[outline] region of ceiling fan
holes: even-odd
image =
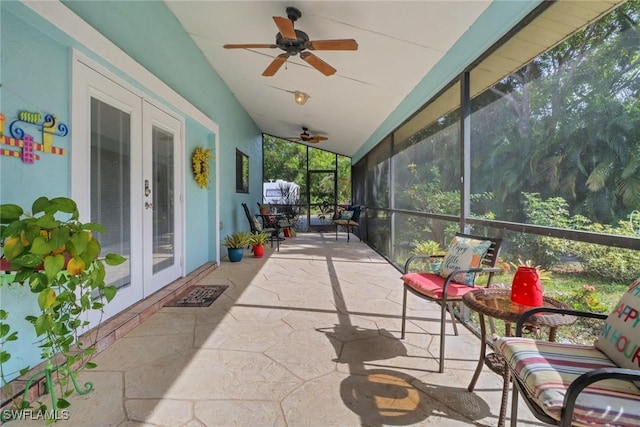
[[[303,131],[299,136],[300,137],[291,138],[287,138],[293,141],[300,141],[314,144],[328,139],[327,137],[318,135],[313,135],[313,136],[308,133],[308,128],[306,127],[302,127]]]
[[[277,56],[265,70],[262,74],[264,76],[273,76],[287,60],[290,56],[294,56],[300,53],[300,58],[319,71],[326,76],[333,75],[337,70],[312,53],[306,50],[358,50],[358,43],[352,39],[314,40],[309,40],[309,36],[304,32],[300,30],[294,29],[294,22],[302,16],[301,11],[294,7],[286,7],[287,18],[274,15],[273,19],[279,31],[276,35],[275,44],[225,44],[223,47],[227,49],[234,49],[241,48],[245,49],[256,48],[279,48],[286,52]]]

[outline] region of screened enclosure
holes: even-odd
[[[418,253],[425,242],[433,241],[445,248],[456,230],[505,238],[500,262],[506,274],[500,277],[506,284],[518,264],[534,265],[553,274],[550,290],[560,281],[575,280],[574,287],[584,290],[586,285],[619,295],[640,273],[640,115],[638,109],[640,82],[640,1],[618,4],[607,2],[544,2],[514,29],[451,82],[353,166],[353,201],[367,207],[361,226],[363,237],[372,247],[400,268],[411,254]],[[581,19],[569,22],[563,19],[568,8]]]
[[[351,204],[351,159],[328,151],[268,135],[263,135],[263,187],[277,187],[276,192],[280,192],[279,200],[274,205],[295,217],[296,229],[304,231],[327,231],[333,229],[333,215],[338,205]],[[299,187],[296,199],[289,197],[291,184],[284,184],[285,182],[294,184]],[[264,199],[263,203],[272,202],[274,198]]]

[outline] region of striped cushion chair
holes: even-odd
[[[640,313],[640,281],[635,281],[610,315],[542,307],[527,311],[519,320],[516,327],[516,337],[503,337],[496,342],[496,347],[505,359],[507,367],[504,374],[504,387],[508,389],[511,378],[513,383],[511,426],[517,426],[517,404],[518,394],[522,396],[535,417],[551,425],[570,426],[640,426]],[[540,312],[552,312],[605,320],[602,331],[594,345],[583,345],[549,342],[520,337],[527,318]],[[504,420],[500,420],[498,425],[503,425]]]

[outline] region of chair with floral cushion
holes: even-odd
[[[401,279],[404,284],[402,318],[401,339],[405,337],[407,302],[407,296],[409,292],[421,298],[436,302],[441,305],[439,371],[444,373],[446,319],[446,311],[450,313],[455,335],[459,335],[453,310],[452,303],[461,302],[464,294],[474,289],[478,275],[487,274],[487,288],[491,284],[494,274],[500,271],[496,266],[499,254],[501,239],[456,233],[450,243],[445,255],[415,255],[409,258],[405,264],[404,273]],[[411,272],[412,267],[421,266],[437,258],[441,259],[439,271],[431,271]]]
[[[548,424],[566,427],[573,426],[640,426],[640,279],[630,286],[610,315],[547,307],[534,308],[523,314],[517,322],[515,337],[502,337],[494,344],[505,360],[504,385],[506,391],[513,379],[511,426],[517,426],[518,395],[522,396],[535,417]],[[520,336],[528,318],[542,312],[549,312],[605,320],[593,345],[583,345],[565,342],[549,342]],[[500,426],[505,420],[499,420]]]

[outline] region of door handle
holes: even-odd
[[[153,203],[145,202],[145,209],[153,209]]]
[[[150,195],[151,191],[148,179],[145,179],[144,184],[144,193],[147,198]]]

